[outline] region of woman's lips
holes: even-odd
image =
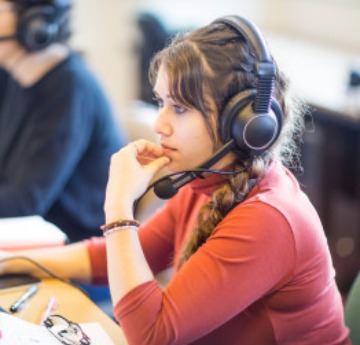
[[[161,146],[165,153],[169,153],[175,151],[176,149],[164,144],[161,144]]]

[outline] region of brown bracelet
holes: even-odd
[[[104,232],[105,232],[114,228],[120,227],[133,226],[138,227],[140,226],[140,222],[136,220],[128,219],[122,219],[124,220],[115,221],[108,224],[105,224],[100,227]]]
[[[112,233],[117,231],[128,230],[132,229],[137,231],[139,228],[138,226],[132,225],[129,225],[125,226],[120,226],[116,227],[103,231],[103,236],[105,237]]]

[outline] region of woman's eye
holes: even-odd
[[[175,111],[177,114],[181,114],[185,112],[186,110],[186,108],[182,106],[178,105],[173,105],[173,107]]]
[[[184,106],[182,106],[177,104],[173,104],[169,103],[169,106],[171,106],[176,114],[182,114],[188,109]],[[159,108],[163,108],[165,105],[164,101],[162,99],[155,96],[153,99],[157,104]]]

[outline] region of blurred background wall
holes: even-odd
[[[134,47],[137,41],[138,34],[135,24],[135,18],[137,11],[137,0],[74,0],[74,5],[73,36],[72,45],[83,53],[105,88],[117,112],[120,117],[125,114],[124,108],[128,105],[130,101],[137,97],[137,59]]]
[[[360,54],[360,0],[354,0],[204,0],[183,0],[179,1],[147,0],[74,0],[75,4],[73,45],[83,51],[89,61],[106,87],[120,115],[120,110],[127,107],[132,100],[138,97],[139,92],[138,57],[136,53],[136,46],[142,41],[136,26],[136,15],[140,12],[148,12],[156,14],[163,22],[167,29],[172,30],[194,27],[205,24],[219,16],[235,13],[246,16],[254,21],[266,32],[277,35],[284,35],[326,46],[338,51]]]

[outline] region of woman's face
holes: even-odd
[[[193,168],[199,165],[211,156],[214,150],[214,146],[203,116],[198,110],[192,108],[188,108],[177,102],[170,97],[169,85],[167,74],[164,68],[160,66],[154,88],[154,93],[159,105],[159,112],[154,125],[155,132],[160,135],[160,144],[165,151],[166,155],[172,160],[167,169],[174,172]]]
[[[0,37],[13,36],[16,32],[17,14],[13,3],[4,0],[0,0]],[[8,59],[12,57],[14,50],[20,48],[16,40],[0,40],[0,65],[3,65]]]

